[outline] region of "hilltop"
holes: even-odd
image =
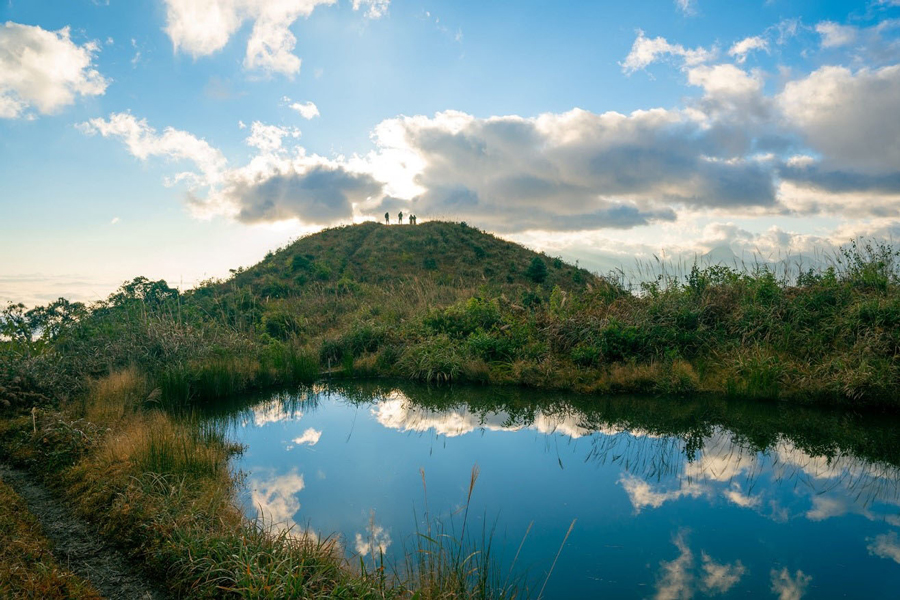
[[[370,222],[327,229],[305,237],[268,255],[259,263],[249,268],[237,270],[224,285],[229,288],[244,288],[269,298],[283,298],[300,293],[319,284],[365,284],[371,286],[393,285],[405,281],[421,281],[441,286],[472,287],[486,286],[493,289],[534,288],[538,283],[548,290],[558,286],[566,291],[582,289],[599,279],[586,270],[504,240],[463,223],[432,221],[416,225],[386,225]],[[528,272],[536,258],[546,266],[546,274]]]

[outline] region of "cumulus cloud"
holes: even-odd
[[[282,529],[297,529],[297,524],[294,518],[301,506],[297,496],[305,487],[304,476],[295,470],[285,474],[264,479],[260,477],[254,477],[250,479],[249,484],[251,490],[251,501],[262,519]]]
[[[302,435],[292,440],[294,444],[300,445],[305,444],[312,446],[317,444],[321,437],[322,432],[313,428],[309,428],[304,431]]]
[[[299,138],[301,134],[300,129],[289,127],[283,127],[264,124],[258,121],[254,121],[251,126],[251,134],[245,141],[249,146],[257,148],[260,152],[267,153],[272,153],[284,151],[283,144],[284,137]]]
[[[660,575],[657,581],[655,599],[660,600],[676,600],[692,598],[693,592],[694,576],[693,572],[694,562],[694,555],[685,542],[683,535],[679,535],[673,540],[680,554],[672,561],[664,561],[660,563]]]
[[[302,103],[295,102],[290,104],[289,107],[297,112],[305,119],[310,120],[321,115],[316,105],[310,101],[305,102],[307,103]]]
[[[780,572],[774,569],[771,572],[771,590],[778,596],[779,600],[800,600],[804,595],[812,577],[803,573],[801,570],[797,570],[793,576],[787,568],[783,568]]]
[[[706,552],[701,552],[702,564],[701,590],[710,595],[726,594],[732,588],[737,584],[746,572],[746,569],[739,560],[734,563],[718,563],[711,558]]]
[[[290,30],[290,26],[301,17],[308,17],[318,5],[332,5],[337,0],[279,0],[274,2],[266,0],[165,0],[167,11],[166,31],[172,41],[175,50],[189,53],[195,58],[212,54],[222,49],[237,30],[247,21],[254,22],[247,44],[244,65],[248,69],[291,76],[300,71],[301,59],[293,54],[297,39]]]
[[[192,184],[188,202],[197,216],[223,215],[249,223],[296,219],[307,225],[323,225],[401,210],[439,218],[467,220],[501,233],[590,231],[653,227],[703,216],[721,226],[726,219],[817,215],[861,216],[880,220],[900,218],[900,121],[894,117],[900,101],[900,64],[875,68],[821,67],[808,74],[781,76],[780,91],[766,93],[766,73],[739,64],[750,50],[768,48],[800,25],[782,22],[759,35],[736,42],[730,52],[738,64],[716,62],[714,50],[691,49],[640,33],[622,67],[627,73],[666,57],[675,59],[686,83],[703,91],[680,107],[599,113],[579,109],[533,116],[506,115],[481,117],[450,110],[431,115],[401,116],[384,120],[372,130],[373,149],[365,154],[325,157],[308,153],[296,143],[298,129],[253,121],[246,142],[257,152],[246,165],[228,168],[222,155],[203,140],[171,128],[159,134],[127,113],[89,122],[84,130],[122,137],[134,155],[194,160],[197,172],[176,175]],[[767,226],[763,231],[732,230],[729,245],[794,250],[814,242],[816,237]],[[285,97],[282,102],[308,119],[319,113],[314,103],[293,103]],[[178,135],[186,141],[182,148],[168,142]],[[700,249],[699,237],[692,240],[694,250]]]
[[[856,27],[844,25],[829,21],[817,23],[814,30],[821,36],[821,44],[823,48],[833,48],[852,44],[856,39],[858,31]]]
[[[892,560],[900,564],[900,541],[898,541],[898,536],[896,532],[891,532],[866,539],[869,543],[867,547],[870,554],[876,556]]]
[[[769,166],[742,159],[748,148],[734,148],[734,139],[720,140],[706,126],[706,118],[691,111],[655,109],[626,115],[614,112],[599,114],[577,109],[561,114],[546,114],[533,118],[513,116],[482,119],[452,110],[429,117],[402,117],[381,122],[373,136],[381,154],[412,157],[420,167],[413,174],[414,182],[425,191],[414,199],[414,211],[474,218],[498,230],[517,230],[541,227],[552,230],[569,229],[626,228],[675,217],[672,205],[749,207],[773,205],[775,199]]]
[[[72,41],[68,27],[55,31],[48,31],[39,27],[7,22],[0,26],[0,118],[32,117],[31,108],[42,114],[51,114],[75,102],[76,96],[98,96],[104,93],[109,83],[94,66],[94,58],[99,49],[98,42],[88,42],[80,46]]]
[[[340,162],[317,156],[278,157],[269,155],[257,157],[247,166],[229,171],[222,186],[204,199],[195,198],[192,204],[199,214],[227,214],[244,223],[270,222],[297,219],[307,224],[328,225],[339,221],[353,219],[353,207],[373,196],[380,196],[384,185],[367,173],[353,172]]]
[[[664,37],[648,38],[642,30],[638,30],[638,34],[629,53],[621,65],[623,71],[629,74],[642,69],[659,60],[672,57],[680,59],[687,67],[712,60],[716,54],[715,50],[709,50],[701,47],[690,49],[678,44],[671,44]]]
[[[699,104],[707,115],[731,126],[738,126],[747,118],[764,119],[769,116],[770,100],[763,95],[763,80],[760,71],[749,72],[732,64],[718,64],[716,65],[701,65],[687,70],[688,83],[704,89],[704,95]],[[727,116],[730,122],[722,120]]]
[[[680,532],[672,540],[680,554],[671,561],[661,561],[656,586],[656,593],[654,597],[658,600],[679,600],[693,598],[698,590],[707,595],[712,596],[727,593],[740,581],[747,570],[739,560],[734,563],[718,563],[705,552],[701,552],[702,565],[698,572],[693,551],[687,544],[684,533]]]
[[[872,70],[862,69],[855,71],[839,66],[825,66],[800,79],[789,82],[777,97],[785,118],[799,129],[809,146],[823,155],[828,163],[845,168],[850,167],[866,172],[895,172],[900,170],[900,119],[896,118],[897,108],[900,104],[900,64]]]

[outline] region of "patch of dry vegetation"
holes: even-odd
[[[51,553],[51,544],[42,534],[40,525],[22,500],[11,487],[4,482],[0,472],[0,598],[25,598],[55,600],[100,600],[100,596],[89,583],[59,564]]]

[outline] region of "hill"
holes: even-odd
[[[513,288],[529,289],[541,284],[547,291],[557,286],[567,291],[582,289],[598,280],[590,272],[499,238],[463,223],[432,221],[417,225],[386,225],[370,222],[328,229],[303,238],[269,255],[261,262],[245,270],[238,270],[230,280],[218,286],[229,288],[246,288],[263,297],[282,298],[298,294],[318,284],[320,288],[329,284],[391,286],[399,282],[420,281],[441,286],[476,288],[481,286],[508,291]],[[546,268],[545,275],[538,266],[535,271],[528,271],[537,258]]]

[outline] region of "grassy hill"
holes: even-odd
[[[463,223],[432,221],[417,225],[387,225],[371,222],[329,229],[303,238],[269,255],[257,265],[237,272],[225,285],[234,288],[248,287],[264,297],[279,298],[302,292],[306,287],[328,283],[388,285],[403,281],[420,280],[440,285],[464,287],[488,286],[497,289],[530,288],[539,282],[551,290],[555,285],[566,290],[582,289],[597,279],[587,271],[496,237]],[[529,275],[529,269],[536,258],[546,265],[546,277]]]
[[[504,302],[524,306],[547,301],[554,288],[572,294],[602,286],[603,280],[585,270],[502,239],[462,223],[432,221],[418,225],[387,225],[371,222],[328,229],[301,239],[266,256],[263,261],[247,269],[237,269],[229,280],[209,283],[188,294],[187,299],[215,319],[240,332],[260,334],[279,340],[301,339],[315,347],[325,340],[343,336],[349,329],[396,327],[426,313],[472,298],[502,298]]]
[[[289,384],[339,370],[348,376],[391,376],[433,381],[472,381],[572,389],[588,392],[714,393],[756,398],[896,407],[900,381],[900,251],[888,245],[850,245],[831,268],[788,280],[763,264],[748,272],[721,265],[695,266],[684,276],[645,282],[639,295],[576,267],[459,223],[431,222],[416,226],[367,223],[325,230],[297,241],[223,281],[213,281],[183,295],[165,283],[137,278],[93,308],[61,301],[29,312],[10,310],[0,321],[12,342],[0,344],[0,404],[26,405],[35,398],[72,397],[83,391],[86,379],[120,368],[136,366],[156,383],[162,398],[179,403],[213,399],[260,386]]]

